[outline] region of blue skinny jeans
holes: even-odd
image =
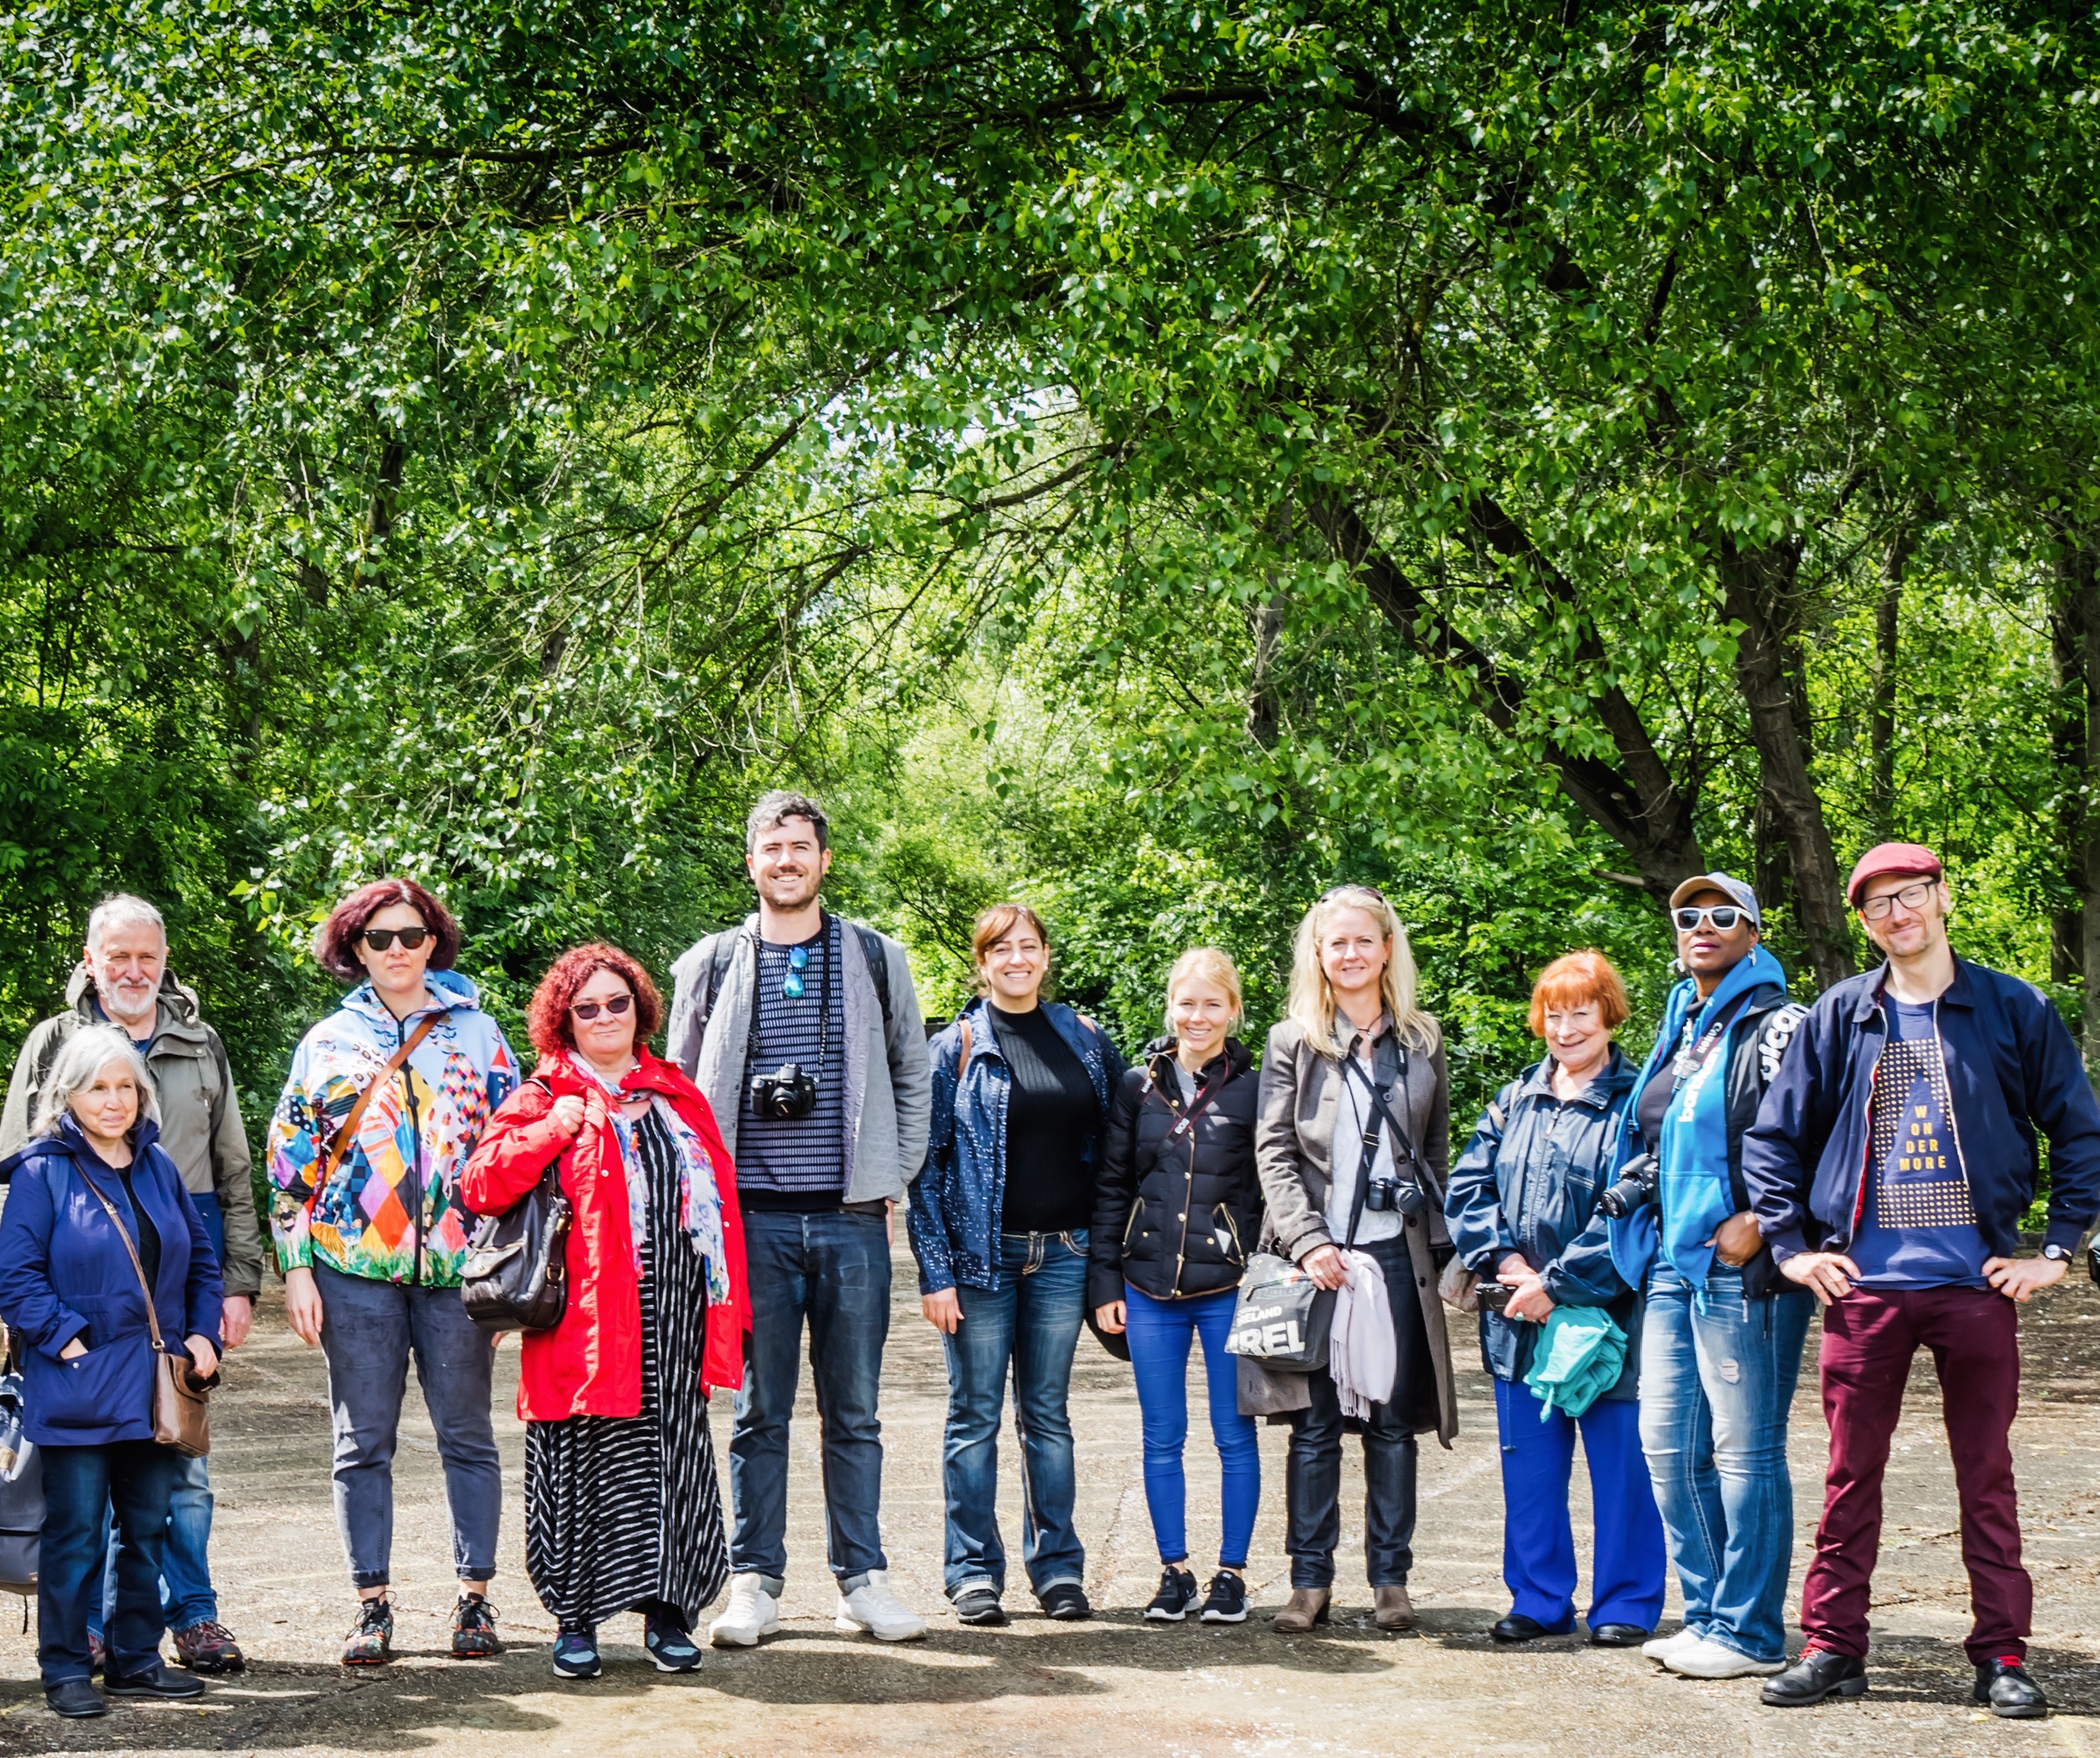
[[[1187,1560],[1184,1449],[1188,1431],[1187,1368],[1193,1340],[1200,1337],[1203,1350],[1211,1432],[1221,1467],[1222,1530],[1219,1560],[1222,1566],[1244,1568],[1259,1506],[1260,1483],[1256,1424],[1238,1408],[1236,1361],[1225,1350],[1237,1295],[1232,1291],[1180,1300],[1160,1301],[1126,1284],[1127,1330],[1141,1414],[1144,1482],[1162,1563],[1179,1564]]]

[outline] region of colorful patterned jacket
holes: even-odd
[[[271,1231],[282,1269],[320,1264],[368,1280],[454,1287],[474,1218],[459,1203],[457,1179],[496,1108],[519,1084],[519,1066],[499,1025],[479,1009],[474,985],[452,972],[430,971],[426,982],[444,1007],[441,1020],[364,1111],[356,1136],[316,1200],[312,1189],[319,1165],[357,1098],[430,1009],[397,1022],[367,984],[353,991],[338,1010],[311,1029],[301,1042],[271,1126],[267,1163],[273,1190]]]

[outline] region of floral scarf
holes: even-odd
[[[721,1201],[711,1159],[703,1142],[663,1095],[647,1095],[673,1145],[678,1166],[680,1227],[702,1260],[709,1305],[726,1304],[730,1300]],[[618,1082],[608,1082],[576,1058],[576,1066],[596,1081],[607,1095],[608,1118],[620,1147],[625,1180],[635,1268],[640,1273],[642,1247],[647,1237],[649,1201],[646,1170],[634,1138],[634,1127],[620,1109],[623,1101],[637,1095],[624,1093]]]

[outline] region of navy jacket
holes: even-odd
[[[1957,958],[1955,979],[1935,1009],[1951,1091],[1952,1130],[1983,1238],[1994,1255],[2011,1256],[2018,1249],[2018,1221],[2035,1197],[2038,1172],[2037,1132],[2050,1139],[2052,1176],[2047,1240],[2074,1249],[2100,1207],[2100,1111],[2076,1046],[2054,1006],[2031,983]],[[1843,1250],[1855,1238],[1870,1139],[1872,1086],[1888,1032],[1882,1001],[1887,966],[1834,986],[1815,1003],[1769,1088],[1743,1147],[1742,1169],[1759,1226],[1778,1260],[1811,1249]]]
[[[1615,1046],[1607,1066],[1575,1099],[1564,1102],[1552,1090],[1550,1057],[1505,1086],[1481,1118],[1466,1149],[1452,1166],[1445,1200],[1445,1218],[1459,1258],[1485,1280],[1493,1280],[1502,1257],[1515,1250],[1541,1275],[1546,1293],[1558,1304],[1605,1307],[1630,1335],[1626,1367],[1608,1398],[1630,1399],[1637,1390],[1640,1296],[1615,1271],[1599,1198],[1609,1186],[1621,1117],[1634,1089],[1638,1070]],[[1498,1379],[1520,1383],[1529,1372],[1541,1324],[1510,1320],[1483,1308],[1480,1313],[1483,1365]]]
[[[52,1135],[36,1139],[0,1166],[12,1180],[0,1227],[0,1315],[23,1342],[26,1434],[40,1445],[81,1447],[152,1439],[153,1356],[144,1299],[131,1260],[105,1210],[85,1180],[90,1177],[122,1218],[135,1246],[138,1222],[119,1174],[97,1157],[71,1117]],[[157,1146],[157,1126],[148,1120],[135,1130],[132,1186],[161,1240],[154,1302],[165,1343],[174,1352],[192,1334],[219,1337],[223,1280],[203,1223],[171,1159]],[[83,1329],[90,1333],[87,1355],[61,1362],[59,1352]]]
[[[983,999],[975,999],[929,1045],[933,1095],[925,1165],[911,1186],[907,1233],[920,1267],[922,1295],[960,1285],[987,1290],[998,1288],[997,1243],[1005,1187],[1005,1138],[1011,1076]],[[1085,1066],[1103,1121],[1109,1116],[1111,1090],[1124,1072],[1123,1060],[1102,1032],[1061,1003],[1041,1002],[1044,1015]],[[1091,1174],[1099,1165],[1101,1136],[1098,1126],[1085,1150],[1084,1163]],[[970,1022],[971,1050],[968,1067],[959,1070],[963,1023]]]

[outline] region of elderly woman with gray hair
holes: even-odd
[[[177,1455],[153,1439],[154,1337],[183,1340],[196,1373],[215,1374],[223,1295],[219,1267],[201,1220],[174,1163],[159,1146],[154,1085],[136,1046],[121,1029],[97,1025],[75,1032],[56,1056],[39,1098],[32,1141],[0,1165],[11,1187],[0,1226],[0,1315],[23,1346],[27,1437],[41,1448],[46,1506],[39,1566],[39,1661],[48,1703],[59,1715],[76,1719],[108,1712],[91,1682],[87,1615],[102,1582],[108,1510],[113,1505],[119,1535],[116,1610],[109,1626],[104,1688],[111,1696],[169,1699],[199,1695],[202,1681],[165,1668],[158,1650],[162,1624],[158,1586]]]

